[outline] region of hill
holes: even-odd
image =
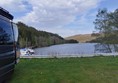
[[[17,24],[19,31],[19,43],[21,47],[42,47],[52,45],[63,43],[65,42],[64,38],[63,38],[60,36],[59,35],[44,31],[37,30],[33,27],[27,25],[21,22],[18,22]]]
[[[72,36],[64,38],[68,40],[71,39],[72,39],[76,40],[81,43],[93,40],[93,39],[97,39],[96,38],[95,36],[92,36],[92,34],[81,34]]]
[[[52,33],[44,31],[37,30],[33,27],[27,25],[21,22],[18,22],[17,24],[19,31],[19,43],[21,47],[41,47],[53,45],[57,44],[70,43],[79,43],[75,40],[66,40],[62,37],[57,34]]]

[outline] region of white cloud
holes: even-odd
[[[10,11],[11,12],[20,12],[27,11],[27,5],[25,5],[25,2],[27,1],[23,0],[0,0],[0,6]]]
[[[16,19],[14,19],[18,21],[18,20],[22,21],[27,24],[31,26],[33,26],[40,30],[40,29],[48,31],[55,33],[58,33],[60,36],[60,34],[64,36],[68,34],[69,36],[72,33],[74,33],[78,31],[75,29],[72,30],[65,26],[70,24],[74,22],[76,23],[79,22],[79,24],[83,24],[86,25],[84,23],[89,21],[86,17],[88,11],[92,9],[96,8],[101,0],[0,0],[0,5],[6,8],[15,12],[17,12],[22,11],[20,12],[26,11],[28,10],[27,6],[30,5],[32,9],[32,10],[28,11],[30,12],[25,13],[25,16],[19,17]],[[78,16],[81,16],[79,20],[78,17]],[[63,31],[67,30],[66,31],[66,32]],[[26,3],[27,1],[27,5]]]
[[[70,23],[74,21],[77,15],[83,14],[84,13],[88,10],[92,8],[96,7],[99,1],[100,0],[29,0],[29,4],[31,4],[33,8],[33,10],[31,12],[27,13],[27,15],[23,17],[22,16],[22,20],[29,24],[33,24],[43,27],[49,27],[62,26]]]

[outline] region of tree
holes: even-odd
[[[96,41],[99,41],[103,46],[103,44],[107,45],[106,48],[107,46],[107,50],[108,48],[110,53],[111,52],[113,51],[111,50],[114,46],[114,49],[116,51],[118,51],[118,48],[116,44],[118,44],[118,9],[117,9],[113,12],[108,12],[107,9],[101,9],[103,10],[98,10],[98,15],[97,13],[96,18],[94,22],[95,26],[95,29],[98,30],[101,35],[97,38],[98,40]],[[113,46],[111,46],[112,44]]]
[[[96,18],[94,22],[95,26],[95,29],[98,30],[101,35],[100,35],[99,39],[100,39],[102,43],[111,44],[118,44],[118,9],[117,9],[113,12],[108,12],[107,9],[103,9],[101,10],[102,9],[98,10],[98,15],[97,13]]]

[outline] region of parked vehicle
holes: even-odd
[[[10,14],[9,13],[9,12],[4,9],[0,7],[0,83],[1,83],[7,80],[10,76],[14,70],[15,64],[18,62],[20,54],[18,47],[18,32],[17,25],[12,22],[13,18],[14,17]]]
[[[31,55],[34,54],[34,50],[30,48],[22,48],[24,49],[20,49],[21,56],[27,55]]]

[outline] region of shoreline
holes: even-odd
[[[104,56],[102,57],[109,56],[118,56],[118,53],[99,53],[97,54],[81,54],[77,55],[79,54],[75,55],[77,54],[69,55],[70,54],[66,55],[21,55],[20,58],[82,58],[86,57],[84,58],[89,57],[95,57]]]

